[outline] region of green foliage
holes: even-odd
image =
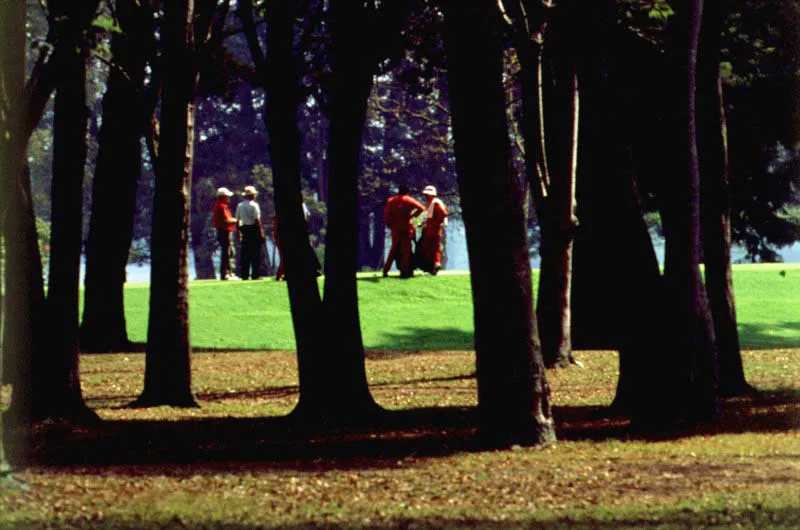
[[[97,29],[109,33],[121,33],[122,31],[115,18],[106,14],[101,14],[95,18],[92,22],[92,26]]]

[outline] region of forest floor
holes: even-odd
[[[111,528],[208,528],[234,530],[249,528],[676,528],[799,528],[800,516],[800,348],[747,350],[744,355],[747,378],[760,392],[725,401],[721,421],[657,436],[641,437],[630,433],[626,420],[605,418],[600,413],[613,399],[617,369],[617,353],[605,351],[576,351],[584,366],[549,372],[559,443],[547,448],[516,447],[506,450],[481,450],[474,442],[476,386],[472,351],[369,351],[366,366],[373,396],[388,412],[376,423],[319,433],[300,431],[284,418],[297,400],[297,366],[292,352],[206,352],[193,355],[193,382],[200,409],[131,409],[124,407],[141,392],[144,358],[140,352],[82,356],[81,372],[85,398],[104,423],[80,429],[49,422],[26,433],[12,432],[11,456],[19,463],[22,435],[26,435],[27,462],[14,476],[27,487],[0,489],[0,528]],[[7,387],[0,402],[8,404]]]

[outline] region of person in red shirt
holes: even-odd
[[[221,250],[220,265],[220,280],[227,280],[232,276],[231,271],[231,234],[234,228],[238,223],[237,219],[233,216],[229,208],[228,204],[233,193],[225,187],[220,187],[217,191],[217,199],[214,205],[213,212],[213,222],[217,232],[217,239]]]
[[[425,219],[417,253],[419,267],[435,276],[441,268],[441,237],[443,226],[445,226],[448,213],[442,201],[437,196],[437,192],[434,186],[429,185],[422,192],[427,204]]]
[[[425,210],[425,206],[410,196],[408,186],[401,185],[396,196],[391,197],[387,202],[384,212],[384,220],[386,227],[390,229],[392,242],[390,250],[383,268],[383,277],[387,276],[393,262],[397,261],[397,267],[402,278],[407,278],[413,276],[412,256],[412,241],[415,237],[415,230],[411,219],[418,216]]]

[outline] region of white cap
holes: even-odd
[[[247,185],[249,186],[245,186],[244,190],[243,195],[257,195],[258,193],[255,187],[251,185]]]
[[[220,197],[225,196],[230,197],[234,194],[227,188],[225,187],[221,187],[217,189],[217,196]]]
[[[435,187],[431,185],[428,185],[423,189],[422,194],[426,195],[437,196],[437,191]]]

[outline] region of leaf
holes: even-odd
[[[122,33],[122,31],[116,20],[114,18],[107,15],[98,16],[93,22],[92,26],[101,30],[106,31],[110,33]]]

